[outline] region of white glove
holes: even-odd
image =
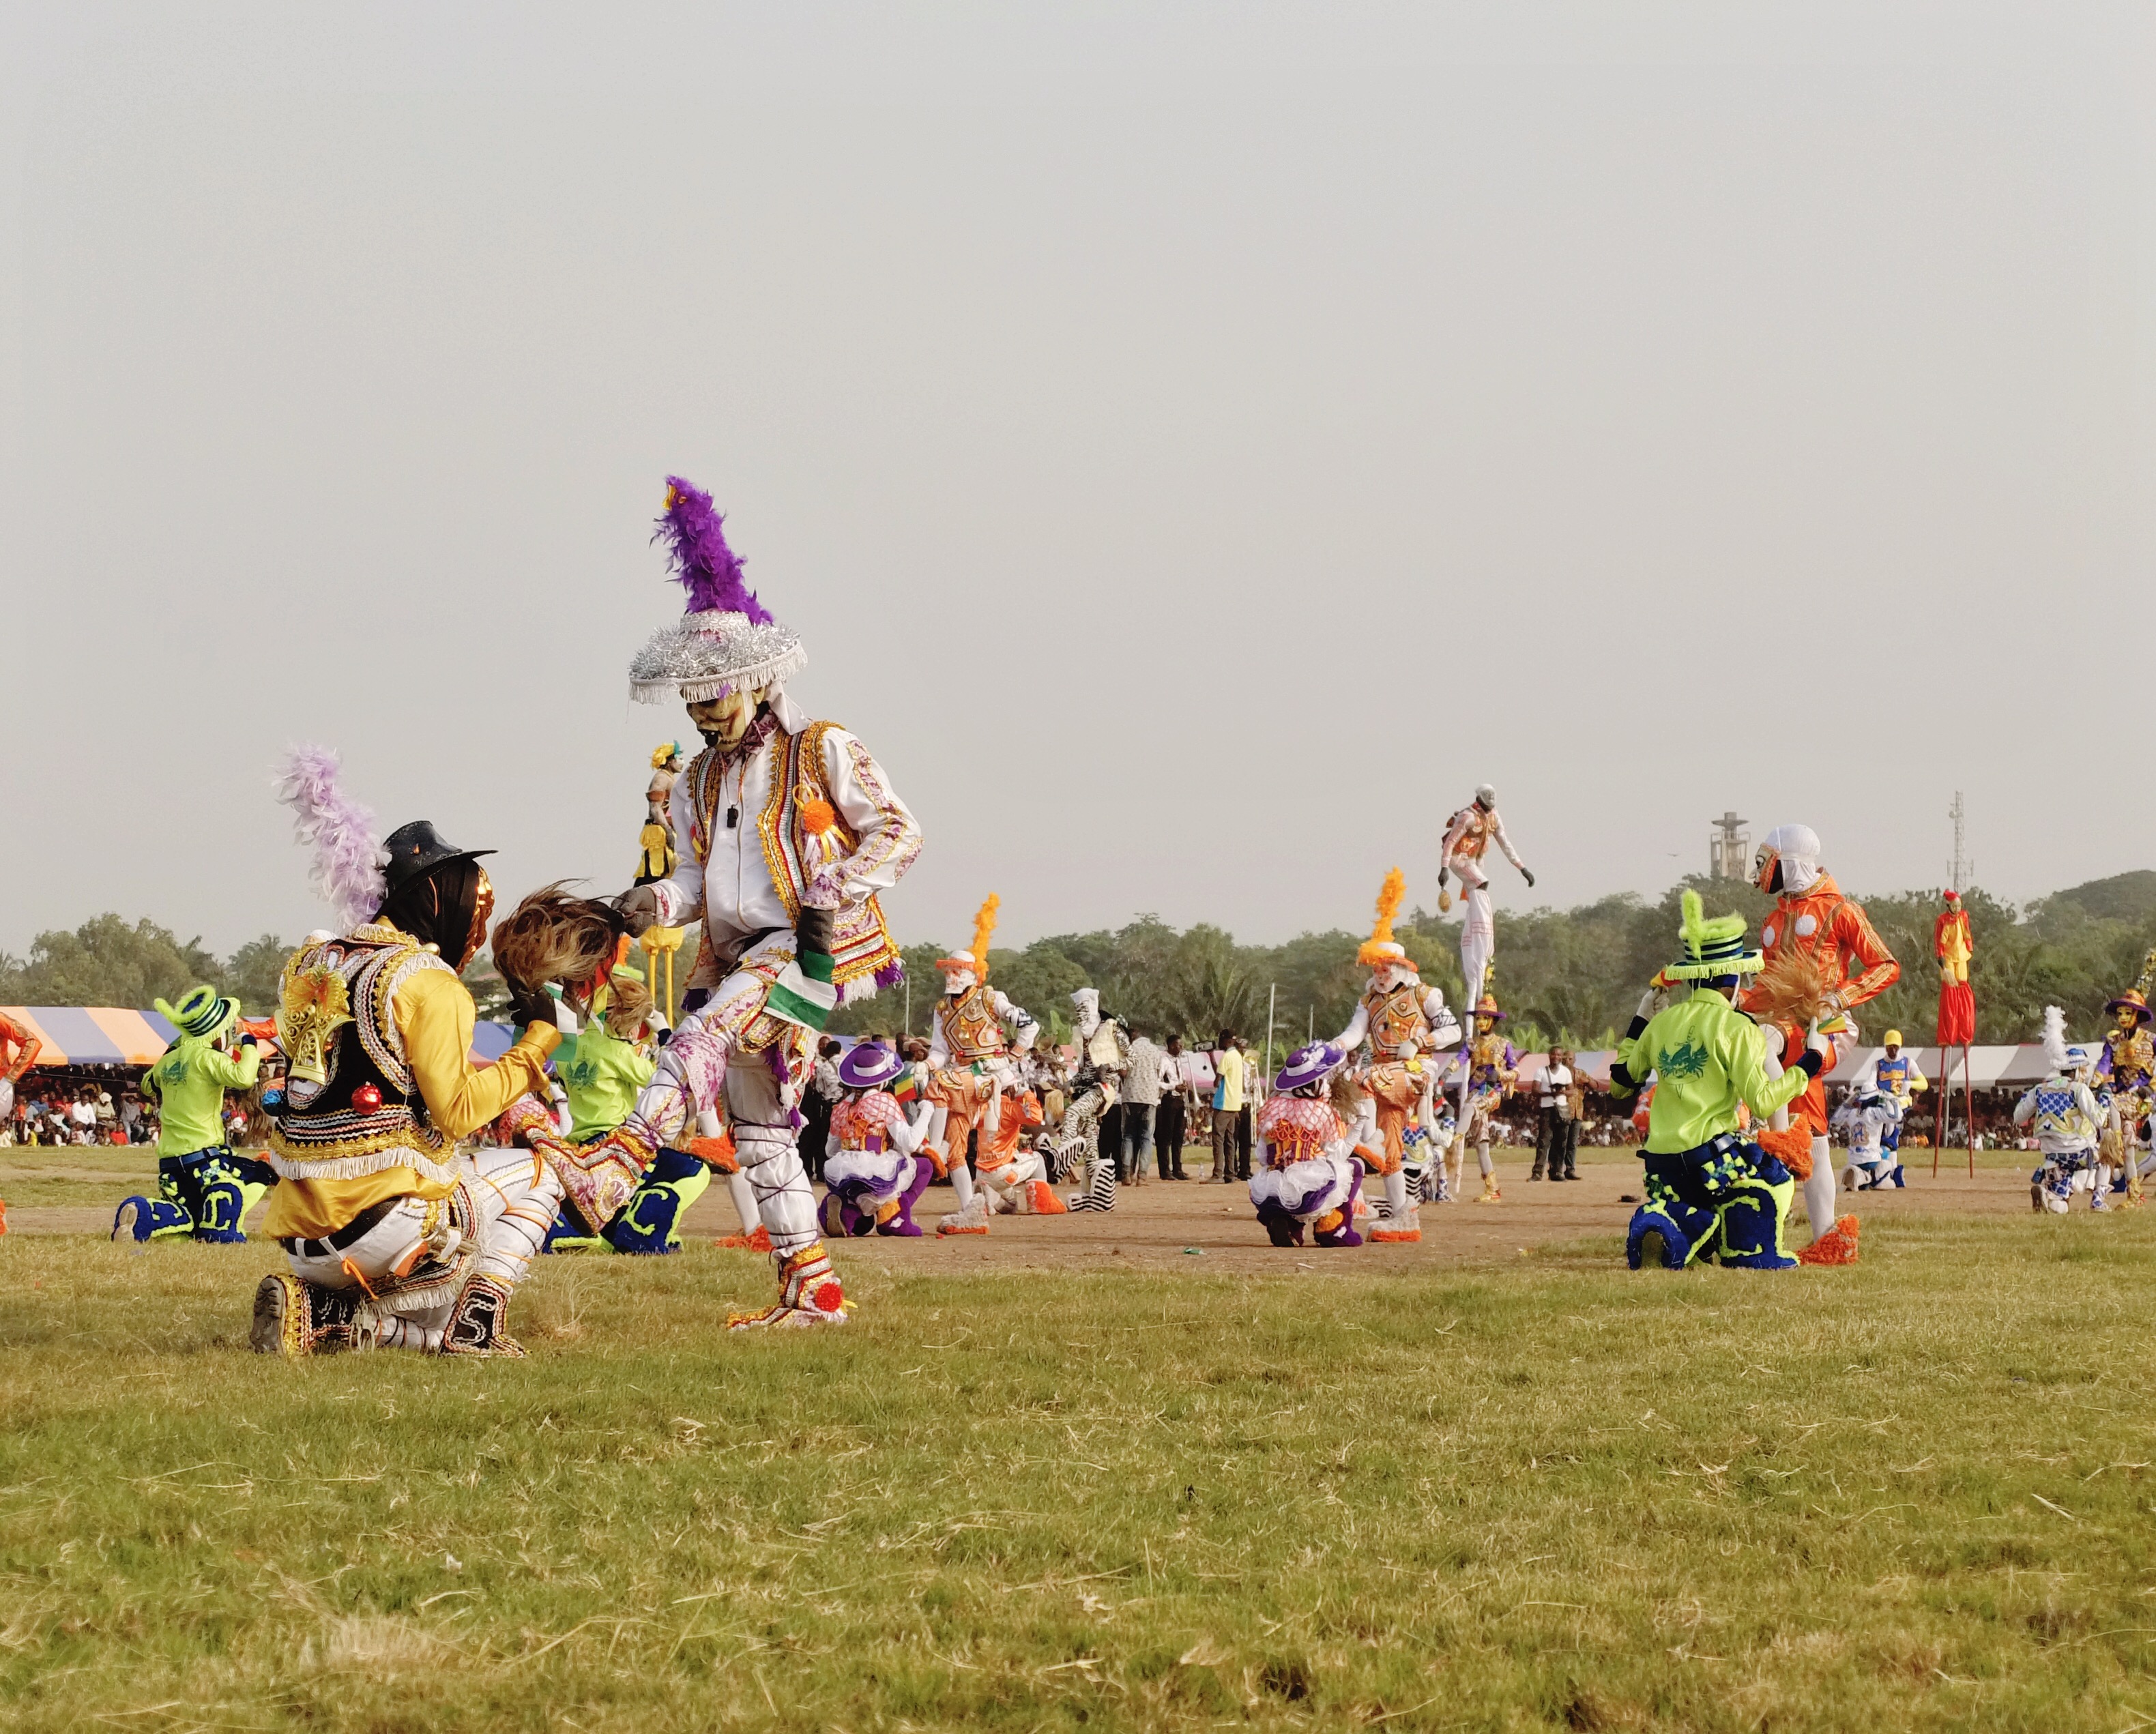
[[[1814,1018],[1808,1029],[1807,1049],[1821,1055],[1824,1061],[1830,1065],[1835,1056],[1832,1039],[1820,1029],[1818,1020]]]
[[[1635,1008],[1635,1017],[1641,1020],[1650,1019],[1654,1014],[1660,995],[1660,989],[1650,986],[1642,995]]]

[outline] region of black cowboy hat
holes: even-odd
[[[383,843],[385,886],[392,895],[402,887],[449,861],[475,859],[497,852],[490,849],[459,849],[440,837],[432,822],[423,819],[408,823],[390,834]]]

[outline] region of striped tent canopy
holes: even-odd
[[[116,1008],[0,1006],[1,1012],[43,1042],[36,1065],[41,1068],[95,1065],[149,1066],[160,1058],[177,1034],[173,1026],[156,1011]],[[475,1029],[470,1057],[480,1063],[498,1059],[511,1045],[514,1032],[508,1024],[481,1022]]]
[[[146,1066],[157,1061],[177,1034],[172,1025],[154,1011],[103,1008],[4,1007],[0,1011],[43,1042],[37,1062],[41,1066],[111,1065]]]

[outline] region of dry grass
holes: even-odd
[[[2156,1708],[2148,1314],[2156,1214],[2105,1218],[1903,1219],[1866,1231],[1866,1262],[1844,1273],[1625,1275],[1605,1242],[1551,1249],[1498,1271],[1406,1280],[1358,1272],[1353,1258],[1276,1276],[1056,1273],[931,1278],[909,1274],[903,1245],[840,1253],[863,1311],[848,1331],[726,1339],[716,1321],[768,1280],[757,1260],[699,1249],[674,1260],[547,1260],[517,1306],[530,1361],[473,1366],[381,1355],[290,1367],[244,1353],[245,1300],[268,1250],[0,1239],[0,1707],[11,1727],[402,1729],[1037,1726],[1789,1730],[2138,1727]]]

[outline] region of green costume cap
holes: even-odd
[[[154,1008],[176,1027],[182,1036],[213,1039],[228,1029],[239,1015],[239,1005],[207,985],[198,985],[185,994],[177,1008],[159,998],[153,1000]]]
[[[1701,897],[1695,890],[1683,891],[1681,936],[1685,955],[1664,972],[1675,980],[1707,980],[1756,972],[1763,967],[1763,954],[1745,949],[1747,923],[1743,916],[1734,914],[1707,920]]]

